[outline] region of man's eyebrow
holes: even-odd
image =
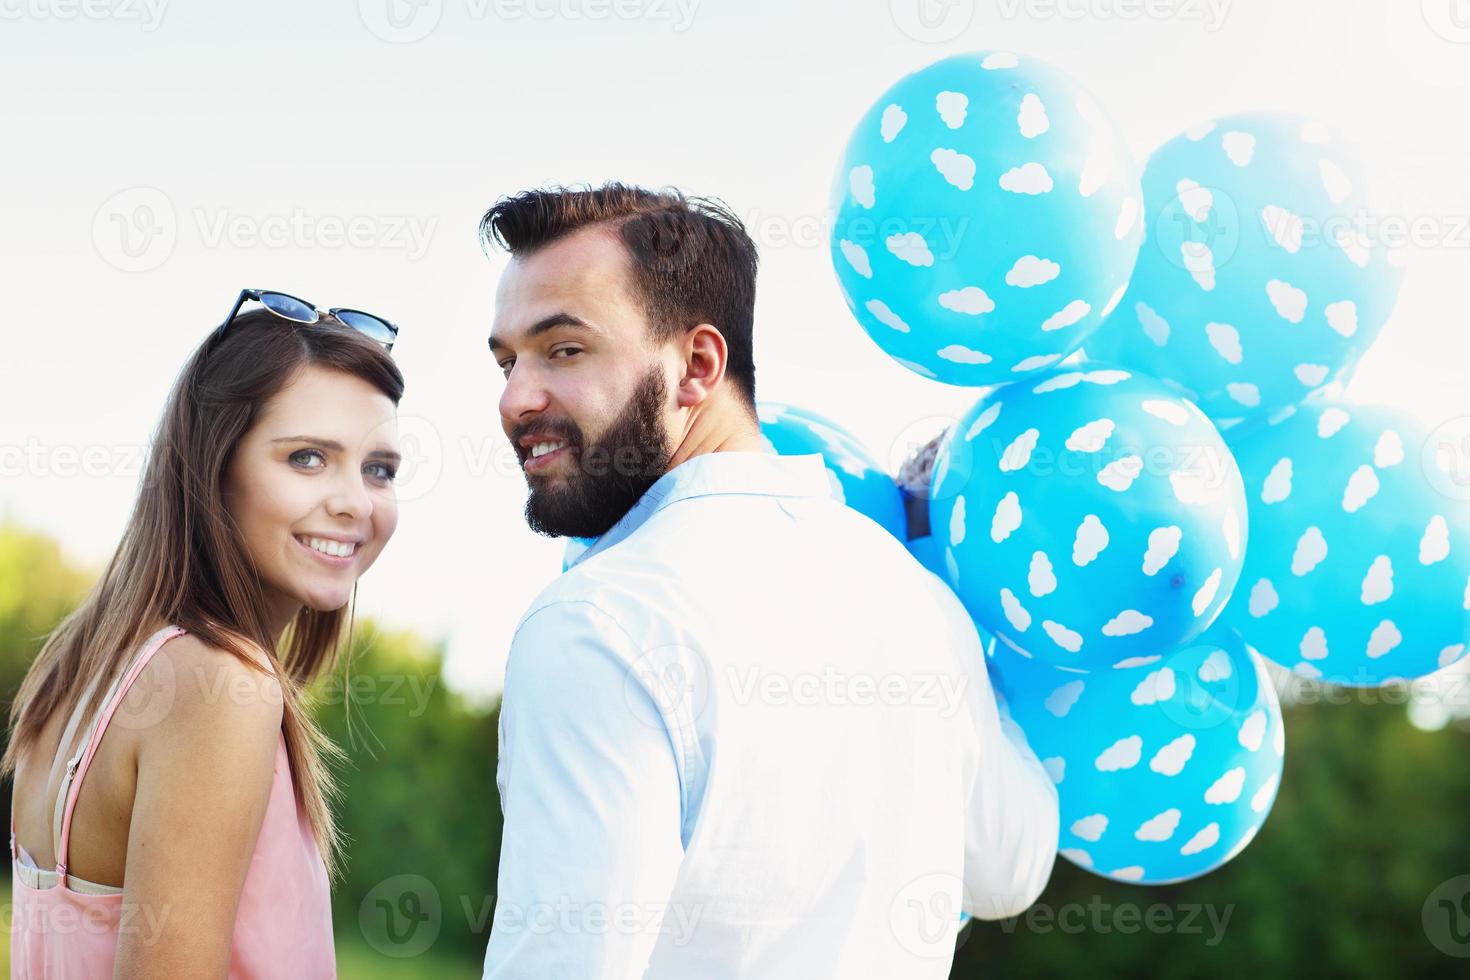
[[[333,452],[345,452],[344,446],[337,441],[308,435],[298,435],[273,439],[272,443],[295,443],[300,442],[311,443]],[[369,458],[381,458],[400,463],[402,458],[400,454],[390,449],[378,448],[368,454]]]
[[[525,333],[528,340],[558,327],[570,327],[596,333],[595,328],[577,316],[564,312],[559,312],[550,315],[534,323]],[[489,345],[492,350],[510,350],[509,345],[495,335],[491,335],[489,339]]]

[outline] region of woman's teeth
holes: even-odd
[[[311,537],[297,537],[300,541],[308,547],[325,554],[336,557],[350,557],[355,553],[356,543],[345,543]]]

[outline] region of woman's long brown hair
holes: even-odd
[[[0,765],[0,774],[12,774],[52,716],[73,711],[91,681],[98,681],[84,717],[94,714],[106,689],[143,642],[162,624],[172,624],[260,669],[250,650],[265,650],[283,683],[283,728],[298,804],[308,817],[328,868],[335,870],[341,842],[329,804],[337,790],[327,759],[340,757],[340,750],[321,733],[303,702],[303,690],[318,673],[335,665],[347,608],[321,612],[303,606],[277,645],[270,631],[263,587],[228,508],[223,481],[237,447],[271,400],[310,364],[362,378],[398,405],[405,387],[399,369],[381,346],[356,331],[330,323],[302,326],[259,310],[237,317],[223,333],[214,332],[194,351],[173,386],[151,445],[140,491],[115,553],[84,602],[49,635],[10,709],[10,742]]]

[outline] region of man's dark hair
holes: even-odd
[[[755,373],[752,345],[757,251],[742,222],[721,202],[708,198],[688,197],[673,188],[656,191],[611,181],[599,187],[558,187],[530,190],[497,201],[480,220],[482,246],[498,245],[517,257],[527,255],[581,228],[606,223],[618,234],[630,257],[635,294],[642,302],[656,342],[664,342],[704,322],[718,328],[728,349],[727,373],[753,413],[755,402]]]

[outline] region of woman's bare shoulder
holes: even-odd
[[[283,698],[280,684],[263,649],[247,644],[245,652],[253,659],[253,665],[227,649],[187,633],[172,638],[155,653],[131,686],[114,719],[131,728],[186,731],[199,725],[224,728],[243,737],[273,735],[279,729],[283,715]]]

